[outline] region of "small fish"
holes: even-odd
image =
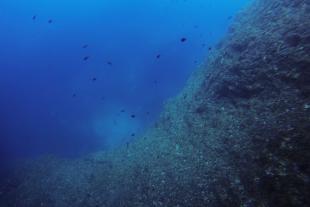
[[[131,136],[134,137],[135,135],[135,133],[132,133]]]
[[[133,113],[131,116],[131,118],[135,118],[136,117]]]
[[[95,77],[91,79],[93,80],[92,81],[94,82],[98,79]]]
[[[53,23],[53,21],[54,20],[50,19],[48,21],[49,24]]]
[[[211,51],[212,49],[212,47],[209,47],[208,50]]]
[[[123,113],[126,111],[123,109],[120,111]]]
[[[37,16],[35,14],[32,18],[32,20],[36,20]]]
[[[188,39],[184,37],[179,40],[182,42],[186,42],[187,40]]]
[[[159,54],[155,57],[158,59],[162,56]]]
[[[108,61],[107,64],[111,66],[112,66],[112,62],[110,61]]]
[[[86,56],[82,59],[85,61],[86,61],[91,57],[87,56]]]
[[[88,48],[88,45],[86,44],[81,47],[84,49]]]
[[[74,94],[72,94],[72,97],[75,98],[77,96],[74,92]]]

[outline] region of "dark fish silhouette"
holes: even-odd
[[[95,78],[92,78],[93,83],[94,82],[98,79],[94,77]]]
[[[208,50],[211,51],[212,49],[212,47],[209,47]]]
[[[88,48],[88,45],[86,44],[82,46],[83,49]]]
[[[123,113],[126,111],[123,109],[120,111]]]
[[[186,42],[187,40],[188,39],[184,37],[179,40],[182,42]]]
[[[35,14],[32,18],[32,20],[36,20],[37,16]]]
[[[87,56],[86,56],[82,59],[85,61],[86,61],[91,57]]]
[[[155,57],[158,59],[162,56],[159,54]]]
[[[132,137],[135,136],[135,133],[132,133],[131,135]]]
[[[131,116],[131,118],[135,118],[136,117],[133,113]]]
[[[77,96],[74,92],[74,94],[72,94],[72,97],[75,98]]]
[[[53,21],[54,20],[50,19],[48,21],[49,24],[53,23]]]
[[[112,66],[112,62],[110,61],[108,61],[107,64],[111,66]]]

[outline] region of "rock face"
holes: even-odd
[[[169,101],[160,119],[152,129],[134,143],[115,151],[98,153],[80,160],[62,160],[54,158],[45,158],[26,164],[18,170],[0,188],[0,206],[53,206],[58,207],[75,206],[108,207],[133,206],[137,207],[156,206],[178,207],[221,206],[237,207],[268,206],[310,206],[310,170],[309,166],[310,154],[310,0],[257,0],[253,5],[240,15],[230,29],[226,37],[213,51],[204,64],[193,74],[184,90],[176,97]]]

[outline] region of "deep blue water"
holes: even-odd
[[[250,0],[130,0],[0,0],[0,140],[1,138],[0,155],[2,163],[16,158],[37,156],[50,153],[65,156],[75,156],[99,150],[116,147],[133,139],[141,133],[155,121],[163,107],[163,103],[181,90],[190,74],[225,33],[234,16]]]

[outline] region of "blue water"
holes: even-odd
[[[1,141],[0,150],[1,161],[8,161],[16,158],[31,157],[52,153],[62,156],[76,156],[99,150],[115,148],[137,137],[157,119],[165,101],[179,92],[192,72],[225,33],[235,14],[250,1],[248,0],[133,0],[0,0],[0,137]]]

